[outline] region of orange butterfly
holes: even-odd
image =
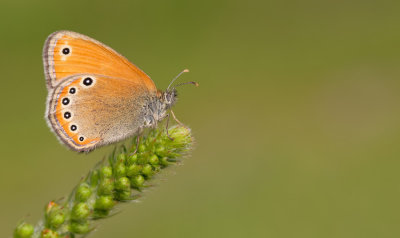
[[[141,70],[111,48],[87,36],[69,31],[59,31],[50,35],[46,40],[43,51],[44,68],[48,91],[45,116],[50,127],[61,141],[72,149],[80,152],[93,150],[94,148],[121,140],[138,133],[142,128],[154,126],[161,120],[167,116],[167,110],[176,102],[176,88],[168,89],[164,92],[157,89],[153,81]]]

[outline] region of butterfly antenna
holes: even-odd
[[[195,85],[197,88],[199,85],[197,82],[191,81],[189,82],[180,83],[174,86],[174,88],[184,85],[191,84]]]
[[[167,88],[166,92],[167,91],[168,91],[170,87],[178,77],[184,73],[189,72],[189,70],[187,69],[185,69],[177,75],[171,82]]]

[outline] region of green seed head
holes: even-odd
[[[164,166],[164,167],[169,165],[171,163],[169,162],[168,161],[168,157],[164,157],[160,159],[160,165]]]
[[[49,227],[56,229],[60,227],[64,222],[65,220],[65,216],[63,212],[61,211],[60,211],[52,213],[49,217],[48,215],[47,223]]]
[[[58,238],[59,236],[57,232],[50,229],[46,229],[42,230],[42,232],[40,238]]]
[[[46,207],[45,219],[47,227],[56,229],[58,228],[64,223],[65,219],[65,215],[62,208],[56,203],[52,201]]]
[[[158,156],[162,156],[161,157],[166,155],[166,150],[165,146],[164,146],[160,144],[161,145],[156,146],[155,151],[155,152]]]
[[[35,227],[26,223],[20,223],[14,231],[14,238],[53,238],[60,237],[67,238],[78,237],[78,234],[86,234],[92,231],[91,224],[92,220],[96,219],[109,217],[113,211],[113,207],[122,201],[128,201],[134,199],[133,195],[138,195],[142,192],[142,188],[146,186],[145,182],[149,180],[167,166],[173,164],[190,149],[193,141],[189,129],[178,126],[169,127],[169,135],[173,140],[169,138],[164,129],[156,128],[150,131],[148,135],[143,137],[138,146],[137,154],[129,155],[124,146],[121,150],[117,149],[109,156],[107,160],[96,166],[83,181],[79,185],[62,205],[52,202],[47,205],[45,209],[45,219]],[[133,145],[126,148],[134,148],[137,146]],[[139,190],[134,193],[133,189]]]
[[[89,207],[86,203],[82,203],[82,202],[74,205],[71,212],[71,219],[75,221],[80,221],[85,219],[90,215],[90,211]]]
[[[117,162],[120,163],[125,163],[126,159],[126,155],[123,153],[122,153],[118,155],[117,158]]]
[[[19,224],[15,230],[14,233],[14,238],[31,238],[33,234],[34,230],[34,227],[30,224],[24,222],[20,224]]]
[[[80,185],[76,191],[75,197],[76,201],[83,202],[87,201],[89,197],[90,197],[92,193],[90,188],[88,184],[84,183]]]
[[[97,194],[100,195],[112,195],[114,188],[114,183],[111,178],[106,178],[101,181],[98,187]]]
[[[131,181],[132,187],[137,188],[139,188],[143,186],[145,180],[143,176],[142,175],[138,175],[136,176],[131,178]]]
[[[171,137],[174,139],[171,141],[169,141],[169,144],[174,147],[181,148],[187,147],[192,142],[192,138],[190,136],[190,131],[188,128],[182,127],[173,127],[169,129],[170,138]]]
[[[137,165],[138,164],[143,165],[148,163],[148,156],[144,154],[142,154],[138,155]]]
[[[117,180],[115,183],[115,189],[119,191],[129,191],[130,189],[130,180],[126,177],[122,177],[118,179]]]
[[[114,169],[115,173],[115,177],[119,178],[120,177],[126,176],[126,168],[125,163],[122,163],[118,162],[117,164],[116,162]]]
[[[70,223],[69,230],[74,233],[79,234],[85,234],[89,232],[90,232],[89,221],[79,222],[74,221]]]
[[[157,155],[153,154],[149,159],[149,163],[153,165],[158,165],[159,163],[159,159]]]
[[[109,210],[113,207],[115,202],[114,201],[112,196],[101,196],[97,198],[95,204],[95,209],[100,210]]]
[[[142,166],[137,164],[134,164],[130,165],[127,169],[127,176],[130,177],[140,174],[141,170],[142,170]]]
[[[151,165],[149,164],[147,164],[143,166],[142,173],[144,175],[148,178],[152,176],[153,174],[153,169]],[[158,158],[157,159],[158,161]]]
[[[103,166],[100,170],[100,176],[103,178],[111,178],[113,174],[113,172],[111,166]]]
[[[136,163],[138,158],[137,154],[136,153],[128,157],[127,162],[127,164],[128,166]]]
[[[141,153],[146,151],[146,146],[144,144],[140,144],[138,148],[138,152]]]
[[[60,207],[56,202],[52,201],[50,201],[45,208],[45,213],[48,214],[52,212],[60,209]]]
[[[125,190],[127,191],[117,191],[115,195],[116,199],[116,200],[121,201],[131,200],[132,198],[131,191],[129,190]]]

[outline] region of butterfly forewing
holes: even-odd
[[[157,90],[152,80],[142,71],[122,56],[109,47],[91,38],[81,34],[69,31],[59,31],[50,35],[46,40],[43,52],[43,57],[44,67],[48,88],[54,88],[63,78],[77,74],[96,74],[125,79],[128,80],[138,82],[146,86],[148,90],[153,91]]]

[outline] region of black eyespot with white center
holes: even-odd
[[[71,125],[71,128],[70,126],[71,131],[76,131],[77,130],[77,126],[75,125]]]
[[[70,99],[66,97],[62,99],[62,104],[64,105],[68,105],[70,103]]]
[[[76,92],[76,88],[72,87],[69,89],[69,93],[71,94],[75,94]]]
[[[80,136],[79,139],[79,141],[82,141],[80,142],[84,141],[84,137],[82,136]]]
[[[93,81],[93,79],[89,77],[87,77],[83,80],[83,84],[86,86],[88,86],[92,85]]]
[[[67,112],[64,113],[64,118],[67,119],[71,118],[71,113],[67,111]]]
[[[65,55],[69,55],[70,53],[70,49],[67,47],[66,47],[62,49],[62,53]]]

